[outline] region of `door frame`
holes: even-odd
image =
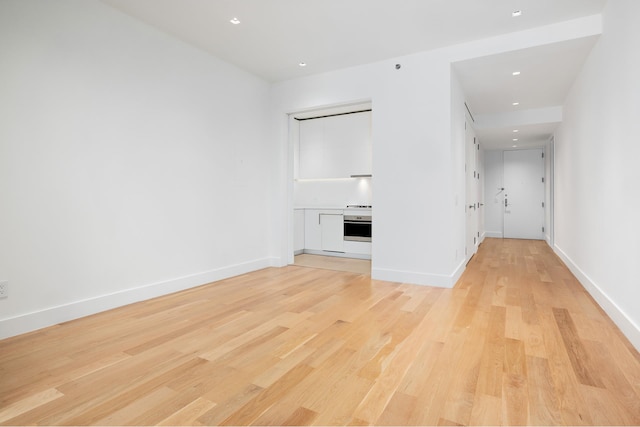
[[[480,228],[479,221],[480,198],[479,153],[480,144],[472,125],[472,119],[469,114],[465,111],[465,135],[464,139],[465,167],[465,228],[465,264],[468,263],[477,251],[480,243],[480,237],[479,232]],[[473,148],[469,148],[469,143],[473,143]],[[471,158],[470,153],[473,153]]]
[[[547,242],[552,248],[555,243],[555,236],[554,238],[555,230],[554,218],[555,196],[555,138],[553,135],[549,141],[547,150],[545,150],[546,156],[548,163],[548,167],[545,161],[545,177],[549,183],[549,193],[545,195],[546,199],[548,202],[548,213],[549,223],[544,225],[549,227],[549,232]],[[545,221],[547,216],[545,211]]]
[[[311,113],[316,114],[332,114],[357,110],[366,103],[373,112],[373,103],[371,98],[355,99],[348,102],[344,102],[311,106],[307,108],[295,109],[280,115],[282,125],[286,133],[286,148],[281,154],[281,159],[286,168],[282,177],[285,188],[284,199],[280,206],[283,217],[281,242],[277,249],[280,254],[280,266],[290,265],[294,264],[294,183],[297,172],[295,168],[295,157],[297,153],[296,147],[299,136],[299,124],[295,117]],[[375,147],[372,147],[372,158],[375,154]],[[372,113],[372,139],[374,129]],[[374,165],[372,159],[372,173]],[[373,266],[373,252],[371,256]]]

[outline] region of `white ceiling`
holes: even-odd
[[[559,22],[600,13],[607,0],[102,0],[103,2],[266,80],[273,82],[334,70]],[[460,62],[454,65],[464,90],[469,106],[474,114],[495,114],[509,110],[515,97],[520,103],[519,108],[538,108],[561,105],[577,73],[595,42],[594,37]],[[481,129],[478,134],[485,147],[496,148],[512,142],[506,135],[513,129]],[[531,124],[520,135],[528,133],[535,139],[549,136],[554,128],[546,123],[537,128]],[[511,74],[517,67],[522,73],[517,81]],[[513,19],[511,12],[522,9],[523,15]],[[235,16],[242,22],[238,26],[228,22]],[[299,67],[298,62],[307,62],[307,67]]]
[[[519,101],[519,108],[528,109],[562,105],[567,92],[597,39],[593,36],[504,53],[455,63],[454,68],[460,81],[470,91],[465,91],[467,102],[475,114],[496,114],[511,108],[514,101]],[[513,71],[519,71],[521,75],[513,76]]]
[[[522,148],[542,144],[552,135],[558,122],[547,119],[537,124],[496,127],[484,127],[481,122],[487,118],[495,119],[516,112],[561,106],[587,57],[597,40],[597,35],[551,44],[458,62],[453,67],[464,89],[467,105],[477,120],[475,132],[485,149],[495,149],[516,146]],[[521,75],[513,76],[513,71],[519,71]],[[513,103],[518,101],[519,105],[514,107]],[[512,130],[518,129],[517,136]]]

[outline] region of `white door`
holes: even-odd
[[[466,214],[466,244],[465,250],[467,262],[476,253],[478,245],[478,204],[478,186],[479,178],[477,169],[478,151],[479,146],[474,132],[468,122],[465,126],[465,164],[466,186],[465,206]]]
[[[503,151],[504,175],[504,238],[532,239],[544,240],[544,162],[542,149],[523,150]]]

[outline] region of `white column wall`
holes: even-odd
[[[455,261],[453,234],[454,189],[449,178],[453,161],[451,151],[451,113],[450,64],[446,58],[436,54],[420,54],[276,84],[273,89],[274,120],[281,123],[280,136],[286,141],[286,113],[352,102],[371,100],[373,104],[373,176],[372,180],[373,232],[372,274],[374,278],[440,286],[452,286]],[[284,187],[290,186],[292,162],[283,143],[282,161],[286,163],[282,177]],[[396,69],[397,62],[402,66]]]
[[[464,92],[455,73],[452,68],[451,79],[451,118],[450,123],[451,131],[450,154],[452,161],[449,173],[452,185],[453,206],[452,227],[452,234],[451,238],[454,243],[454,259],[457,263],[452,274],[454,283],[458,279],[464,270],[467,261],[465,251],[467,239],[466,219],[467,181],[465,169],[466,159],[466,136],[465,121],[467,126],[473,126],[472,120],[466,109]]]

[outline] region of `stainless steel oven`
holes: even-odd
[[[372,216],[350,215],[345,215],[343,220],[344,224],[344,241],[350,241],[371,242]]]

